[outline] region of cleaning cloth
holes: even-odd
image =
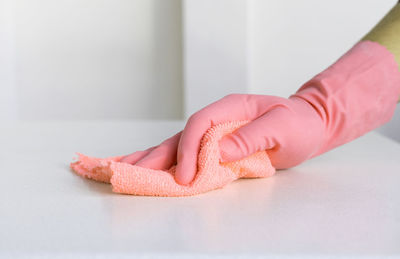
[[[176,183],[174,177],[176,165],[165,171],[141,167],[126,163],[119,162],[123,156],[117,156],[105,158],[101,158],[91,157],[78,153],[79,158],[77,162],[73,162],[69,165],[77,174],[87,178],[102,182],[111,183],[113,192],[136,195],[157,196],[186,196],[198,194],[206,192],[223,187],[235,180],[241,178],[249,178],[268,177],[273,175],[276,171],[271,162],[266,151],[257,152],[240,160],[224,163],[220,161],[220,152],[218,142],[224,135],[232,133],[235,130],[248,123],[250,121],[230,121],[210,127],[203,137],[201,141],[200,149],[198,155],[198,168],[195,179],[188,185],[180,185]]]

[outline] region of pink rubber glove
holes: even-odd
[[[294,94],[287,98],[265,95],[235,94],[229,95],[205,107],[191,116],[184,129],[158,146],[126,156],[121,161],[155,169],[166,169],[177,163],[176,181],[181,184],[187,184],[192,181],[197,170],[197,156],[201,138],[209,127],[222,122],[236,120],[250,120],[251,122],[220,140],[220,150],[223,162],[238,160],[258,151],[266,150],[275,169],[289,168],[352,140],[388,122],[393,115],[400,92],[400,74],[393,55],[384,47],[377,43],[368,41],[358,43],[330,67],[307,82]]]

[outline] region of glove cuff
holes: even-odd
[[[370,41],[360,41],[333,64],[307,82],[292,95],[302,98],[312,105],[321,118],[325,127],[324,139],[320,149],[309,158],[311,158],[351,141],[380,126],[390,121],[394,113],[400,93],[400,71],[393,55],[383,46],[378,43]]]

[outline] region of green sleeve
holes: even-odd
[[[360,40],[368,40],[373,41],[379,43],[387,48],[394,56],[396,61],[400,69],[400,3],[397,3],[368,34],[367,34]],[[400,103],[400,96],[399,101]]]

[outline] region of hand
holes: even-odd
[[[182,131],[157,146],[144,151],[135,152],[122,160],[142,166],[157,169],[167,169],[172,165],[177,163],[175,178],[178,183],[187,184],[192,181],[197,170],[197,157],[202,136],[211,126],[228,121],[239,120],[246,120],[250,122],[220,140],[221,162],[228,162],[243,158],[255,152],[265,150],[269,155],[272,165],[277,169],[289,168],[359,137],[391,120],[400,94],[400,73],[393,55],[384,47],[377,43],[369,41],[361,41],[354,46],[327,69],[313,77],[288,98],[264,95],[231,94],[209,105],[192,115]]]
[[[193,180],[197,169],[197,156],[200,146],[200,141],[204,134],[211,126],[228,121],[241,120],[251,120],[248,124],[240,128],[220,141],[220,149],[223,162],[238,160],[261,150],[267,150],[273,166],[278,169],[288,168],[298,164],[307,159],[319,148],[323,135],[323,123],[319,115],[308,102],[298,97],[294,97],[289,99],[275,96],[261,95],[231,94],[209,105],[195,113],[190,117],[183,131],[166,140],[159,145],[146,150],[137,152],[125,157],[121,161],[144,167],[165,170],[177,163],[177,168],[175,178],[179,184],[188,184]]]

